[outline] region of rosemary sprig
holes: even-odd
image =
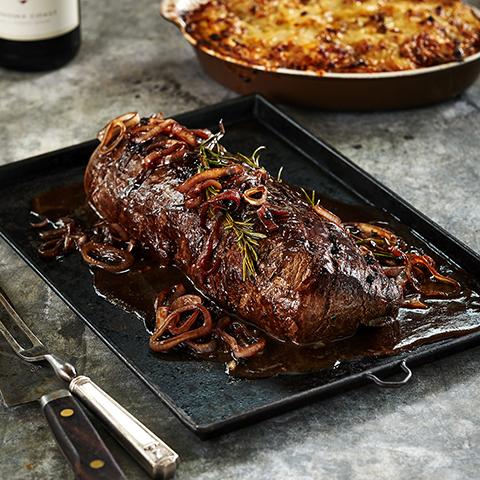
[[[213,197],[217,195],[220,191],[218,190],[213,186],[209,186],[205,191],[206,199],[209,200]]]
[[[208,138],[200,145],[209,148],[211,148],[219,144],[220,141],[223,137],[225,133],[225,129],[223,123],[223,122],[222,118],[219,122],[219,131]]]
[[[224,137],[225,131],[222,120],[219,123],[219,131],[204,141],[199,148],[201,165],[198,170],[201,171],[214,167],[219,167],[227,165],[229,161],[239,162],[240,161],[254,169],[260,168],[260,152],[266,148],[265,146],[260,146],[254,151],[250,157],[239,152],[234,155],[230,154],[220,143],[220,140]]]
[[[251,217],[241,221],[233,218],[230,213],[226,213],[224,223],[224,227],[226,231],[232,231],[235,236],[236,243],[243,254],[242,269],[242,275],[244,282],[247,277],[252,277],[256,274],[255,266],[258,259],[257,247],[259,246],[259,240],[266,238],[265,234],[253,231],[254,223]]]
[[[224,158],[226,152],[224,148],[220,143],[220,140],[224,137],[225,131],[222,120],[219,121],[219,131],[208,138],[199,146],[200,160],[201,164],[199,167],[199,172],[215,167],[223,166],[227,164],[226,158]]]
[[[241,153],[237,153],[237,155],[241,161],[248,165],[249,166],[254,169],[256,169],[260,168],[260,155],[262,150],[266,149],[266,147],[264,146],[260,146],[254,151],[250,157],[247,156]]]
[[[276,180],[281,183],[282,182],[283,182],[282,176],[284,167],[282,165],[278,171]]]
[[[385,252],[385,253],[376,252],[372,251],[373,255],[377,257],[386,258],[395,258],[394,255]]]
[[[224,166],[228,164],[227,159],[221,150],[222,147],[218,144],[213,148],[210,148],[202,144],[199,149],[200,155],[200,160],[201,164],[198,171],[203,171],[211,168]]]
[[[320,201],[315,199],[316,193],[313,189],[311,193],[310,196],[304,188],[301,188],[301,189],[305,196],[308,203],[313,207],[316,207],[314,206],[318,205],[319,202]]]
[[[242,268],[242,276],[244,281],[249,277],[254,276],[256,272],[255,268],[258,257],[257,249],[259,245],[260,240],[266,238],[265,234],[254,231],[254,222],[252,218],[247,218],[243,220],[234,219],[230,213],[226,211],[223,226],[226,231],[231,231],[235,236],[235,240],[239,248],[243,255]],[[219,123],[220,131],[204,141],[199,148],[200,164],[198,168],[199,173],[212,168],[221,167],[226,165],[230,162],[243,162],[251,168],[256,169],[260,168],[260,152],[266,147],[262,146],[254,151],[250,157],[240,153],[232,155],[219,143],[225,132],[222,122]],[[205,191],[206,198],[209,200],[220,193],[214,186],[210,186]]]

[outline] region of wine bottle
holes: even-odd
[[[58,68],[66,63],[76,55],[80,45],[80,13],[79,0],[0,0],[0,66],[19,70],[30,71],[49,70]]]

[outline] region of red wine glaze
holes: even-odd
[[[382,222],[408,242],[421,248],[430,255],[443,267],[442,271],[458,281],[463,286],[460,295],[452,299],[423,299],[429,309],[401,309],[397,317],[387,324],[376,327],[362,327],[351,337],[337,340],[326,345],[302,346],[280,342],[268,336],[267,345],[262,353],[246,360],[236,361],[224,350],[202,355],[184,349],[157,355],[161,360],[174,360],[186,356],[199,360],[226,363],[228,373],[234,376],[248,378],[259,378],[282,374],[306,373],[335,368],[343,363],[368,358],[386,357],[410,350],[416,347],[443,339],[461,336],[480,329],[480,295],[476,292],[470,276],[462,270],[457,269],[446,259],[440,256],[427,244],[417,237],[405,226],[393,221],[385,212],[369,207],[358,207],[324,199],[321,204],[341,217],[345,221]],[[148,348],[148,338],[153,329],[155,314],[154,302],[159,290],[183,282],[188,291],[199,294],[186,276],[173,266],[161,265],[149,259],[147,251],[136,255],[136,263],[125,273],[112,273],[96,268],[94,272],[94,280],[97,293],[111,303],[136,315],[131,321],[143,321],[145,326],[145,348]],[[86,206],[82,185],[76,184],[42,193],[33,200],[33,212],[53,219],[68,214],[87,226],[92,225],[96,218],[92,211]],[[224,313],[207,298],[206,303],[215,317]]]

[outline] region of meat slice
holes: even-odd
[[[275,179],[248,159],[230,154],[206,131],[191,131],[172,121],[155,116],[123,127],[110,125],[100,133],[102,143],[92,155],[85,174],[85,188],[90,203],[100,216],[109,222],[120,224],[133,239],[163,262],[172,262],[188,275],[198,289],[225,309],[254,324],[278,339],[303,344],[330,340],[352,334],[362,324],[369,324],[382,318],[396,315],[403,292],[393,279],[387,277],[378,263],[371,256],[365,256],[343,227],[316,213],[301,191]],[[245,265],[244,245],[230,221],[256,234],[254,250],[250,257],[255,271]]]

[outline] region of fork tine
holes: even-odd
[[[44,348],[44,346],[23,321],[5,292],[0,285],[0,303],[5,309],[14,322],[31,343],[33,348],[34,347]],[[20,353],[25,350],[12,335],[0,318],[0,330],[9,344],[15,352]]]

